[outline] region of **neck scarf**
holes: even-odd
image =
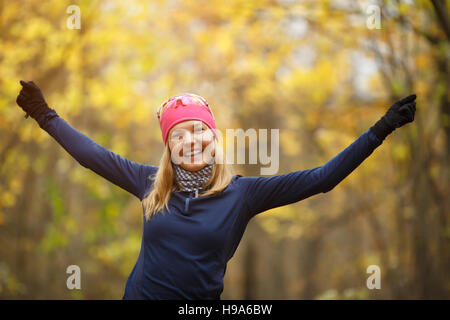
[[[213,165],[212,163],[207,165],[201,169],[197,171],[190,171],[185,169],[178,165],[172,163],[174,168],[175,178],[177,182],[183,191],[189,191],[187,192],[198,191],[203,190],[203,184],[207,182],[211,177],[212,173]]]

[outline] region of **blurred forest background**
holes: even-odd
[[[329,193],[317,195],[303,201],[262,213],[251,221],[236,253],[228,265],[222,299],[450,299],[450,211],[449,207],[450,101],[450,1],[331,1],[255,0],[49,1],[12,1],[0,0],[0,299],[122,299],[126,281],[139,254],[142,232],[142,207],[136,198],[77,163],[67,152],[16,105],[21,79],[35,82],[42,90],[47,101],[66,121],[101,145],[135,162],[158,165],[163,148],[155,110],[169,96],[189,91],[206,97],[214,110],[218,128],[255,128],[280,129],[280,174],[319,166],[331,159],[372,126],[395,100],[414,92],[418,96],[415,122],[395,131],[353,173]],[[368,265],[379,265],[381,272],[381,290],[369,290],[366,285]],[[81,268],[81,290],[68,290],[66,268],[74,264]],[[66,8],[73,3],[81,8],[81,29],[68,29]],[[381,8],[381,29],[367,27],[369,4]],[[236,165],[236,172],[251,176],[259,175],[260,165]]]

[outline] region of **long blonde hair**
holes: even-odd
[[[150,220],[157,212],[162,211],[165,207],[170,212],[168,204],[172,192],[181,190],[175,180],[171,159],[171,152],[169,147],[169,143],[167,143],[162,156],[160,160],[160,164],[157,172],[154,176],[148,178],[153,180],[153,189],[147,197],[142,200],[146,221]],[[226,163],[225,156],[221,146],[217,143],[215,145],[215,158],[216,160],[213,166],[211,177],[203,186],[204,193],[198,195],[200,197],[215,194],[223,191],[229,184],[234,174],[234,169],[231,165]]]

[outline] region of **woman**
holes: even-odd
[[[159,167],[137,163],[124,158],[99,145],[71,126],[48,106],[39,88],[32,82],[19,81],[23,87],[17,98],[17,104],[57,141],[83,166],[90,169],[139,198],[143,208],[144,229],[139,257],[127,281],[123,299],[220,299],[226,266],[237,248],[249,220],[257,214],[270,209],[300,201],[316,194],[330,191],[372,153],[393,130],[413,121],[416,109],[415,95],[411,95],[393,104],[384,116],[354,142],[325,164],[315,168],[269,177],[244,177],[240,174],[232,175],[217,144],[217,131],[212,111],[204,98],[191,94],[186,94],[171,98],[162,105],[157,113],[165,146]]]

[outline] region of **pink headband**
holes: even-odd
[[[172,103],[162,109],[162,114],[160,115],[160,125],[162,133],[162,137],[165,145],[167,142],[168,134],[171,128],[182,121],[191,120],[199,120],[205,123],[213,132],[217,140],[218,138],[216,126],[212,112],[204,98],[202,98],[206,104],[201,104],[190,98],[195,95],[189,94],[184,94],[178,98],[177,97],[176,103]]]

